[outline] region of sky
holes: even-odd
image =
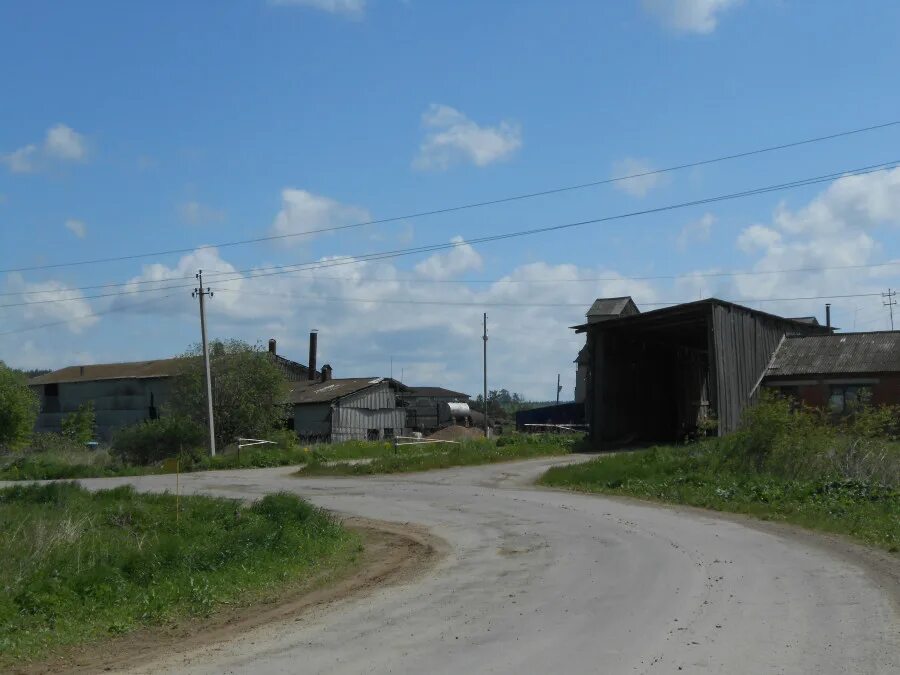
[[[832,302],[834,324],[847,331],[891,328],[881,293],[900,286],[900,168],[845,175],[855,170],[900,160],[900,124],[781,150],[502,203],[415,217],[405,216],[637,174],[898,121],[899,4],[888,0],[800,2],[781,0],[623,0],[615,2],[364,0],[237,0],[233,2],[31,2],[0,5],[0,360],[14,367],[37,368],[170,357],[199,341],[198,305],[191,295],[198,269],[215,295],[208,302],[209,336],[263,344],[275,337],[280,354],[305,363],[309,330],[319,330],[319,363],[331,363],[336,377],[393,376],[409,384],[443,386],[475,394],[482,389],[482,313],[488,313],[489,384],[538,400],[553,399],[559,372],[565,400],[573,396],[576,355],[584,339],[572,331],[596,297],[631,295],[642,310],[713,296],[785,316],[824,315],[824,303]],[[674,208],[682,204],[820,176],[834,178],[797,188]],[[482,243],[474,239],[585,221],[599,222]],[[379,254],[434,245],[447,247],[392,257]]]

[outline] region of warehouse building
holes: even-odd
[[[585,412],[592,442],[601,448],[604,444],[680,440],[713,421],[720,435],[733,431],[738,425],[742,411],[751,402],[772,358],[785,336],[831,334],[831,328],[804,320],[788,319],[713,298],[642,313],[619,316],[575,326],[577,333],[586,333],[587,380],[585,384]]]

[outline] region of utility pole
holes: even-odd
[[[196,276],[198,280],[199,286],[192,292],[192,297],[199,297],[202,344],[205,369],[205,374],[207,394],[209,430],[211,456],[215,456],[216,452],[213,411],[213,405],[210,364],[205,317],[205,297],[209,295],[210,299],[214,295],[208,287],[204,289],[202,277],[202,270],[199,270]]]
[[[484,312],[483,319],[483,380],[484,426],[485,438],[487,438],[489,426],[488,421],[488,399],[487,376],[487,344],[488,340],[487,329],[487,314]]]
[[[891,330],[894,330],[893,307],[898,304],[896,299],[897,291],[893,291],[889,288],[887,292],[881,294],[884,299],[883,305],[888,307],[890,315]]]
[[[558,372],[557,380],[556,403],[557,407],[559,405],[560,393],[562,388],[560,382],[560,375]]]

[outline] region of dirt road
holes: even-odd
[[[553,673],[900,673],[900,615],[896,602],[896,580],[864,568],[809,537],[796,537],[690,511],[539,489],[527,484],[547,467],[576,457],[386,477],[295,479],[285,469],[199,473],[181,477],[186,491],[251,499],[278,489],[292,490],[329,509],[356,516],[421,525],[448,543],[447,552],[424,576],[293,618],[256,628],[233,639],[143,664],[133,672],[248,673],[514,673],[518,675]],[[142,490],[174,489],[174,476],[82,481],[92,487],[129,483]]]

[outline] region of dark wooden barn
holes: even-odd
[[[597,444],[679,440],[696,431],[705,420],[717,419],[719,435],[735,430],[783,336],[829,333],[829,328],[769,314],[717,299],[708,299],[643,313],[575,326],[576,331],[586,333],[589,378],[586,384],[586,418],[590,427],[591,440]]]

